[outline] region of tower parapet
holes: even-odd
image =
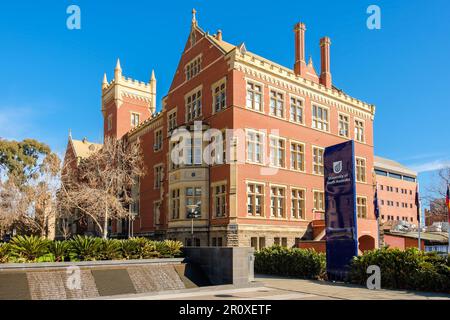
[[[148,83],[123,76],[120,60],[118,58],[114,73],[114,77],[109,83],[105,74],[103,78],[102,87],[102,106],[101,110],[104,118],[104,136],[113,135],[117,138],[121,138],[126,133],[141,122],[149,118],[152,114],[156,112],[156,78],[153,70],[150,79]]]

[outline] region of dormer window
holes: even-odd
[[[187,81],[191,79],[197,75],[201,70],[201,57],[199,56],[195,58],[188,63],[185,68],[186,78]]]

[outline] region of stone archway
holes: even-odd
[[[358,240],[358,247],[361,252],[362,252],[375,249],[375,239],[372,237],[368,235],[362,235]]]

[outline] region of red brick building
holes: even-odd
[[[361,244],[364,248],[374,248],[377,242],[377,224],[373,211],[374,182],[373,177],[373,124],[375,107],[351,97],[332,85],[330,65],[330,39],[325,37],[320,40],[321,54],[321,71],[317,73],[312,61],[305,61],[305,25],[301,23],[294,25],[293,68],[287,68],[248,51],[245,44],[234,45],[224,41],[222,31],[212,35],[199,28],[194,12],[191,28],[168,93],[163,99],[161,112],[156,113],[156,80],[153,74],[148,84],[124,78],[120,64],[116,66],[114,79],[109,83],[105,77],[102,87],[102,108],[105,134],[132,140],[139,138],[143,146],[147,173],[134,191],[136,202],[132,209],[137,215],[133,225],[133,234],[176,239],[191,245],[191,220],[186,216],[189,210],[200,213],[200,217],[194,220],[194,245],[253,246],[258,248],[276,243],[292,246],[301,239],[313,239],[311,221],[323,219],[324,203],[323,152],[325,147],[352,139],[356,141],[358,230]],[[178,166],[172,162],[172,155],[177,148],[176,129],[184,128],[190,133],[196,128],[196,121],[202,122],[197,126],[205,135],[192,138],[191,147],[181,153],[188,161]],[[224,136],[225,152],[215,150],[209,154],[214,159],[224,158],[228,161],[206,164],[201,157],[204,147]],[[124,228],[121,221],[113,230],[120,233]],[[208,139],[208,129],[215,129]],[[236,130],[230,135],[227,130]]]

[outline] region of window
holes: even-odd
[[[298,98],[291,97],[290,102],[290,121],[302,124],[304,123],[304,119],[303,102],[301,99],[296,99]]]
[[[154,225],[156,226],[161,224],[161,201],[156,201],[153,203],[154,221]]]
[[[324,192],[320,191],[314,191],[313,194],[313,196],[314,210],[319,211],[325,211],[324,194]]]
[[[177,124],[177,112],[175,111],[168,115],[168,132],[170,132],[176,128]]]
[[[355,120],[355,140],[360,142],[364,142],[364,122],[360,120]]]
[[[377,169],[375,169],[375,172],[377,175],[386,176],[389,174],[385,171]]]
[[[163,138],[162,129],[159,129],[155,131],[155,136],[154,151],[158,151],[162,149],[163,142]]]
[[[187,64],[186,67],[185,71],[186,73],[186,80],[190,80],[191,79],[198,74],[201,70],[201,57],[197,57]]]
[[[314,128],[325,131],[328,131],[329,127],[328,116],[328,109],[325,108],[320,106],[314,105],[313,105],[312,126]]]
[[[291,155],[291,164],[290,162],[291,169],[300,171],[304,171],[305,170],[304,151],[304,145],[300,143],[291,142],[291,151],[290,149]]]
[[[343,137],[349,137],[349,116],[341,114],[339,114],[339,121],[338,125],[339,135]]]
[[[283,247],[287,247],[287,238],[286,237],[282,237],[281,240],[281,246]]]
[[[365,159],[361,158],[356,158],[356,181],[359,182],[366,182],[366,163]]]
[[[270,140],[270,164],[273,166],[280,167],[284,167],[285,165],[285,142],[282,138],[271,137]]]
[[[163,166],[161,165],[159,165],[154,167],[154,187],[155,189],[159,189],[161,186],[163,175]]]
[[[249,216],[263,216],[263,209],[264,197],[263,199],[264,186],[260,184],[251,183],[247,183],[247,212]]]
[[[201,116],[202,112],[201,94],[202,96],[201,90],[199,90],[194,93],[187,96],[186,101],[186,117],[187,121],[190,121],[195,119]]]
[[[223,245],[222,237],[218,237],[217,240],[217,245],[218,247],[222,247]]]
[[[317,147],[313,147],[313,172],[314,174],[323,175],[324,173],[324,166],[323,157],[324,149],[322,148]]]
[[[218,217],[224,217],[226,214],[226,185],[224,184],[225,185],[220,185],[213,187],[214,195],[214,208],[215,216]]]
[[[195,137],[193,138],[185,138],[187,139],[185,147],[186,153],[186,165],[201,165],[202,163],[202,142],[202,138],[193,136]]]
[[[305,192],[304,190],[296,189],[292,189],[291,192],[291,217],[293,218],[300,219],[304,219],[305,207]]]
[[[258,238],[256,237],[251,237],[250,242],[250,246],[256,250],[258,250]]]
[[[136,113],[131,113],[131,127],[133,128],[138,126],[139,124],[139,119],[140,115]]]
[[[112,116],[114,115],[110,114],[109,114],[107,118],[107,129],[108,131],[112,130]]]
[[[226,128],[225,130],[211,134],[209,142],[211,147],[210,155],[206,155],[211,157],[209,159],[211,165],[212,164],[221,164],[225,163],[226,159]]]
[[[275,245],[279,246],[280,244],[280,238],[278,237],[274,237],[274,245]]]
[[[274,217],[281,218],[285,216],[285,189],[282,187],[271,187],[271,216]]]
[[[257,111],[262,111],[262,89],[261,85],[256,84],[252,83],[248,82],[250,83],[247,83],[247,89],[246,106],[249,110],[250,109]]]
[[[222,82],[222,83],[216,86],[213,90],[213,106],[214,112],[218,112],[221,110],[226,108],[226,87],[225,82]]]
[[[367,218],[367,202],[366,198],[362,197],[357,197],[357,212],[358,218]]]
[[[140,211],[140,180],[138,177],[134,179],[134,183],[131,188],[131,195],[132,201],[130,205],[130,212],[135,216],[139,215]]]
[[[201,212],[201,201],[202,191],[201,187],[189,187],[185,189],[185,200],[186,206],[196,205],[195,212],[198,214],[202,213]]]
[[[180,189],[173,189],[171,193],[171,213],[172,219],[179,219],[180,217]]]
[[[270,115],[272,115],[278,117],[284,118],[284,98],[283,94],[272,90],[270,92]]]
[[[266,241],[265,237],[259,237],[259,249],[265,248],[265,239]]]
[[[264,135],[261,133],[256,132],[252,131],[248,131],[247,134],[247,160],[250,162],[259,163],[263,163],[263,150],[264,142],[263,144]]]

